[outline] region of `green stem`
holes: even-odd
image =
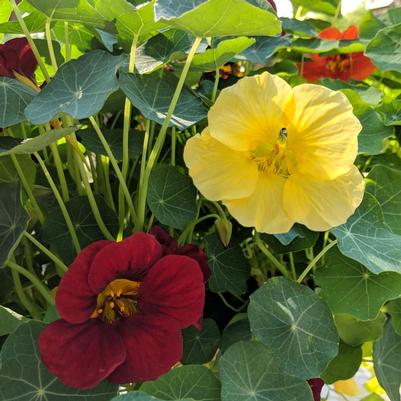
[[[14,284],[14,288],[19,299],[24,308],[27,310],[34,319],[40,320],[41,316],[41,314],[39,308],[32,302],[29,299],[25,293],[22,285],[20,277],[18,272],[17,272],[13,270],[11,272]]]
[[[30,186],[28,182],[20,165],[18,160],[14,154],[11,154],[10,156],[18,175],[23,187],[27,194],[35,210],[39,220],[42,225],[44,222],[44,216],[38,204]]]
[[[245,302],[241,307],[237,308],[234,307],[227,301],[222,293],[218,293],[219,296],[223,302],[225,306],[234,311],[235,312],[239,313],[240,312],[247,306],[248,302]]]
[[[129,166],[129,137],[131,122],[132,104],[128,97],[126,97],[125,100],[123,122],[123,154],[122,167],[121,169],[124,180],[126,182]],[[123,230],[125,214],[125,210],[124,195],[122,187],[120,182],[118,201],[119,206],[118,210],[120,227],[120,232]],[[138,34],[135,34],[132,43],[130,53],[128,72],[130,74],[134,73],[136,51],[138,38]]]
[[[114,169],[127,201],[132,219],[136,222],[137,220],[137,214],[135,210],[131,196],[123,176],[121,171],[115,158],[108,143],[101,130],[95,119],[94,119],[92,115],[89,119],[103,146],[107,154]]]
[[[47,16],[45,26],[45,34],[48,48],[50,57],[51,63],[55,71],[56,72],[58,68],[57,62],[55,54],[54,49],[51,32],[51,18]]]
[[[176,142],[177,138],[176,127],[172,127],[171,134],[171,165],[174,166],[175,166],[176,160]]]
[[[49,184],[55,196],[58,203],[67,225],[76,253],[79,254],[81,249],[75,228],[62,198],[50,174],[45,164],[40,155],[36,152],[34,152],[34,156],[38,161]]]
[[[217,95],[218,88],[220,77],[220,70],[218,67],[215,71],[215,77],[214,84],[213,88],[212,97],[211,99],[213,103],[215,102]]]
[[[336,26],[334,25],[336,24],[338,19],[341,14],[342,2],[342,0],[339,0],[339,2],[334,16],[331,24],[332,26]]]
[[[276,257],[272,254],[264,243],[261,239],[259,233],[255,233],[255,242],[258,247],[262,252],[269,260],[285,277],[289,277],[289,274],[285,266],[278,261]]]
[[[211,218],[218,219],[220,218],[219,215],[215,214],[212,213],[201,217],[196,220],[188,225],[182,232],[181,234],[177,240],[179,244],[181,244],[185,243],[185,239],[187,238],[189,232],[198,224],[206,220]]]
[[[110,233],[105,224],[100,213],[91,187],[82,161],[78,154],[75,153],[77,164],[80,171],[81,178],[84,184],[88,200],[94,217],[99,228],[106,239],[111,240],[116,240],[111,233]]]
[[[26,37],[34,55],[43,74],[47,82],[50,82],[50,76],[42,60],[39,52],[32,38],[28,28],[17,5],[15,0],[10,0],[11,5],[24,34]]]
[[[14,262],[8,260],[7,265],[10,268],[14,271],[26,277],[34,286],[46,300],[50,305],[54,305],[55,303],[54,298],[47,287],[33,274],[19,265]]]
[[[138,194],[143,185],[143,183],[145,176],[146,163],[148,150],[150,135],[150,127],[151,125],[150,120],[147,120],[145,124],[145,133],[142,152],[141,158],[140,173],[138,189]],[[139,209],[139,205],[138,203],[138,207]],[[139,203],[139,198],[138,201]]]
[[[102,155],[100,155],[98,159],[100,163],[101,169],[102,174],[103,172],[104,187],[106,198],[110,207],[115,211],[116,211],[116,206],[115,208],[114,200],[111,187],[109,174],[110,168],[109,164],[109,160],[106,156]]]
[[[33,236],[29,233],[28,232],[24,232],[24,236],[28,239],[38,248],[62,270],[65,272],[68,270],[68,267],[54,254],[49,250],[42,244]]]
[[[149,178],[152,170],[157,160],[163,146],[169,124],[176,106],[183,87],[191,64],[193,58],[203,38],[197,37],[194,41],[185,63],[176,88],[167,112],[166,118],[164,120],[158,135],[154,146],[150,154],[145,171],[145,176],[142,187],[139,189],[138,200],[138,223],[136,227],[137,230],[141,231],[143,230],[146,211],[146,202]]]
[[[337,244],[337,240],[334,240],[324,247],[320,253],[312,260],[297,280],[298,283],[301,283],[317,263],[331,248]]]
[[[294,257],[292,252],[290,252],[289,255],[290,265],[293,278],[295,281],[297,278],[296,270],[295,268]]]
[[[71,58],[71,46],[69,36],[69,24],[66,20],[64,23],[65,37],[65,54],[66,62],[68,62]]]

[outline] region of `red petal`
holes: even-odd
[[[323,30],[319,33],[319,37],[322,39],[331,40],[338,40],[342,39],[342,35],[341,31],[334,27],[330,27]]]
[[[123,342],[120,336],[112,325],[105,323],[98,319],[91,319],[83,324],[73,325],[63,320],[58,320],[50,324],[41,334],[39,338],[39,347],[42,360],[52,374],[56,376],[67,386],[83,389],[94,387],[109,375],[118,366],[125,361],[126,354]]]
[[[159,376],[169,371],[182,357],[182,340],[181,331],[174,320],[168,318],[163,316],[146,316],[138,314],[131,319],[122,322],[119,329],[124,342],[127,355],[125,362],[114,370],[108,379],[112,382],[122,384],[132,382],[141,382],[155,379]]]
[[[357,39],[359,34],[358,29],[358,27],[354,25],[350,25],[342,34],[342,35],[341,39],[348,40],[353,40]]]
[[[79,254],[63,277],[59,285],[56,295],[56,305],[62,319],[72,323],[82,323],[88,319],[96,306],[96,299],[97,293],[92,290],[88,284],[88,275],[90,266],[96,254],[103,248],[108,246],[113,241],[97,241],[87,247]]]
[[[277,12],[277,8],[275,2],[272,0],[267,0],[275,11]]]
[[[94,259],[91,266],[88,279],[90,285],[94,292],[99,293],[112,281],[117,278],[127,278],[142,281],[149,270],[162,255],[162,247],[152,235],[138,232],[118,243],[112,242],[98,253]]]
[[[351,55],[352,61],[352,69],[351,78],[355,80],[363,80],[370,76],[376,69],[375,65],[371,61],[371,60],[362,53],[354,53]]]
[[[0,45],[0,58],[2,66],[1,71],[5,72],[4,76],[9,76],[14,77],[14,75],[12,71],[17,69],[19,59],[17,51],[15,49],[11,48],[6,45]]]
[[[174,254],[177,249],[178,245],[176,240],[172,237],[169,234],[169,233],[159,226],[155,226],[151,229],[150,234],[154,235],[158,242],[162,245],[163,249],[163,255],[170,254]]]
[[[321,78],[327,76],[327,70],[324,63],[313,61],[305,61],[303,67],[303,71],[302,75],[307,81],[311,82],[315,82],[319,80]],[[301,74],[301,64],[298,64],[298,69]],[[323,57],[319,58],[323,60]]]
[[[203,280],[203,276],[198,263],[193,259],[185,256],[171,255],[167,255],[157,262],[145,278],[143,282],[138,295],[139,299],[139,311],[146,313],[153,313],[167,315],[179,322],[180,327],[184,328],[197,323],[202,315],[204,303],[205,291]]]
[[[316,378],[308,380],[308,382],[312,390],[314,401],[321,401],[321,391],[324,384],[323,380],[319,378]]]

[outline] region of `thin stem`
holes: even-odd
[[[322,250],[309,264],[297,280],[298,283],[301,283],[317,263],[331,248],[337,244],[337,240],[335,240],[326,245]]]
[[[47,82],[50,82],[50,76],[46,68],[44,63],[41,58],[40,54],[34,42],[27,26],[17,5],[15,0],[10,0],[11,5],[24,34],[26,37],[34,55],[43,74]]]
[[[176,106],[183,87],[191,64],[193,58],[203,38],[197,37],[194,42],[189,53],[181,74],[176,88],[169,107],[167,113],[165,120],[164,120],[158,135],[154,146],[151,152],[146,166],[144,182],[142,186],[139,190],[138,199],[139,199],[138,216],[138,222],[136,229],[141,231],[143,229],[146,209],[146,202],[149,178],[152,170],[157,160],[163,146],[169,124]]]
[[[291,252],[287,255],[289,255],[290,265],[293,278],[295,281],[297,278],[296,270],[295,268],[294,257],[292,252]]]
[[[58,203],[67,225],[74,247],[77,254],[80,253],[81,249],[75,228],[66,207],[60,194],[45,164],[40,155],[36,152],[34,152],[34,156],[38,161],[49,184],[55,196]]]
[[[66,62],[68,62],[71,58],[71,48],[69,36],[69,24],[66,20],[64,23],[65,37],[65,54]]]
[[[110,207],[115,211],[116,209],[114,202],[111,186],[109,176],[109,172],[110,168],[109,164],[109,160],[106,156],[102,155],[100,155],[98,159],[101,171],[103,175],[104,185],[104,187],[106,198]]]
[[[206,220],[211,218],[218,219],[220,218],[220,216],[216,214],[212,213],[201,217],[196,220],[188,225],[182,232],[178,239],[177,238],[178,243],[183,244],[188,235],[189,232],[198,224]]]
[[[176,127],[172,127],[171,134],[171,165],[174,166],[175,166],[176,160],[176,139],[177,141]]]
[[[240,312],[247,306],[248,302],[245,302],[241,307],[237,308],[234,307],[227,301],[222,293],[218,293],[218,294],[225,306],[237,313]]]
[[[10,261],[8,261],[6,265],[14,271],[26,277],[34,286],[50,305],[54,305],[55,303],[54,298],[47,287],[33,274],[19,265],[14,262]]]
[[[51,32],[51,18],[47,16],[45,26],[45,34],[48,48],[51,61],[51,63],[55,71],[57,71],[58,67],[53,44]]]
[[[141,158],[140,175],[139,179],[138,192],[139,192],[143,185],[143,183],[145,176],[146,162],[147,158],[148,148],[150,136],[150,130],[151,124],[150,120],[147,120],[145,124],[145,133],[142,152]],[[139,204],[138,207],[139,209]]]
[[[33,318],[40,320],[41,314],[39,309],[27,296],[24,291],[19,274],[17,271],[12,270],[11,272],[14,284],[14,288],[19,299],[24,308],[28,311]]]
[[[334,25],[336,24],[338,19],[341,14],[342,2],[342,0],[340,0],[337,7],[336,11],[331,24],[332,26],[336,26]]]
[[[42,244],[33,236],[29,233],[28,232],[24,232],[24,236],[28,239],[38,248],[62,270],[65,272],[68,270],[68,267],[53,253],[49,250]]]
[[[94,217],[98,226],[102,233],[105,237],[110,240],[114,240],[114,238],[107,228],[103,220],[97,205],[95,198],[86,173],[83,163],[78,154],[75,154],[76,159],[78,167],[80,171],[81,178],[84,184],[88,200]]]
[[[40,208],[39,204],[38,204],[30,186],[28,182],[20,165],[18,160],[14,154],[11,154],[10,156],[18,175],[23,187],[27,194],[35,210],[39,220],[42,225],[44,222],[44,217],[43,213]]]
[[[220,77],[220,70],[218,67],[215,71],[215,78],[213,88],[212,97],[211,99],[213,103],[215,102],[217,95],[218,88]]]
[[[131,196],[121,171],[115,158],[108,143],[101,130],[95,119],[94,119],[92,115],[89,119],[103,146],[108,156],[119,181],[128,204],[131,216],[135,223],[137,220],[137,214],[135,210]]]
[[[276,257],[272,254],[264,243],[261,239],[259,233],[255,233],[255,242],[258,247],[262,252],[269,260],[285,277],[289,277],[289,274],[285,266],[278,261]]]

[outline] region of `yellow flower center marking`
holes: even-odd
[[[294,159],[291,151],[287,149],[287,138],[288,134],[286,128],[282,128],[274,145],[266,144],[259,145],[251,154],[251,159],[257,163],[259,171],[263,173],[267,173],[279,175],[286,178],[290,175],[289,166],[294,164]]]
[[[100,318],[110,323],[111,323],[117,320],[125,319],[137,312],[137,296],[141,283],[136,281],[132,281],[127,279],[118,279],[111,281],[107,286],[97,297],[97,305],[90,318]]]
[[[348,71],[351,67],[351,59],[349,55],[336,55],[334,56],[330,56],[328,62],[327,61],[326,67],[330,72],[335,73],[341,73],[345,71]]]

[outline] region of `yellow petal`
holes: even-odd
[[[288,146],[294,153],[297,163],[296,169],[298,173],[310,175],[316,177],[332,179],[344,174],[349,170],[357,155],[358,144],[357,137],[362,128],[360,123],[353,113],[351,104],[344,94],[321,86],[310,84],[303,84],[294,88],[295,108],[293,123],[289,130],[288,139]]]
[[[254,190],[258,177],[258,169],[256,164],[250,158],[248,152],[238,152],[233,150],[211,137],[207,128],[200,135],[198,134],[188,140],[185,146],[184,153],[184,160],[189,170],[189,174],[192,178],[195,185],[204,196],[210,200],[232,199],[245,197],[250,195]]]
[[[297,222],[303,224],[313,231],[324,231],[344,223],[351,216],[362,201],[365,185],[362,177],[358,169],[353,165],[349,172],[332,180],[327,180],[323,181],[295,174],[290,176],[287,180],[284,190],[284,208],[290,217]]]
[[[334,388],[337,393],[351,396],[355,396],[357,395],[361,392],[359,388],[356,383],[355,378],[350,378],[352,379],[345,380],[341,380],[334,383]]]
[[[285,178],[275,175],[261,175],[258,182],[255,190],[250,197],[241,199],[229,200],[222,200],[227,207],[231,215],[242,225],[246,227],[255,227],[257,231],[272,234],[284,233],[288,232],[294,223],[294,220],[289,218],[283,208],[283,190],[285,182]]]
[[[254,150],[258,145],[267,143],[274,144],[278,137],[281,128],[286,127],[293,107],[293,98],[292,89],[282,78],[266,73],[250,77],[245,77],[232,86],[222,90],[216,102],[211,108],[208,114],[209,128],[211,135],[216,139],[228,146],[239,151],[247,151]]]

